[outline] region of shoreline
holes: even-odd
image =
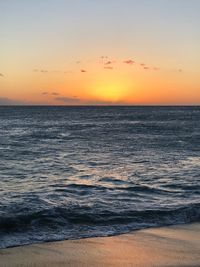
[[[19,266],[49,266],[47,267],[56,266],[188,266],[200,266],[200,223],[193,223],[191,224],[186,224],[163,227],[143,229],[120,235],[105,237],[94,237],[74,240],[70,240],[50,242],[0,249],[0,267]]]

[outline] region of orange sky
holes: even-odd
[[[16,4],[9,0],[0,4],[0,22],[2,26],[2,33],[3,39],[1,51],[0,74],[0,104],[51,104],[55,105],[122,104],[137,105],[200,104],[200,55],[199,51],[200,43],[199,29],[200,19],[197,11],[200,6],[198,1],[177,0],[172,3],[155,0],[151,0],[151,7],[146,0],[139,1],[121,0],[108,2],[104,0],[93,3],[86,1],[84,5],[81,0],[63,2],[62,0],[54,1],[49,0],[26,2],[21,0]]]

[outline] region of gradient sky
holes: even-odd
[[[58,105],[93,104],[189,104],[200,104],[200,0],[195,0],[0,0],[0,104],[54,104]]]

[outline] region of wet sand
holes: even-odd
[[[158,228],[151,228],[117,236],[111,237],[91,238],[78,240],[53,242],[5,249],[0,249],[0,266],[29,266],[33,267],[52,266],[99,266],[145,266],[149,267],[154,266],[183,266],[187,267],[194,266],[200,266],[200,223]]]

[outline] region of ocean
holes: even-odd
[[[200,107],[71,107],[25,107],[17,106],[15,107],[0,107],[0,248],[57,240],[74,239],[89,237],[115,235],[142,228],[194,222],[200,220]]]

